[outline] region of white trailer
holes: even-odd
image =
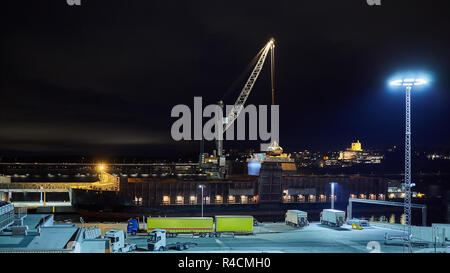
[[[285,222],[288,226],[289,225],[297,227],[303,227],[309,225],[309,223],[307,219],[307,212],[302,211],[298,210],[288,210],[286,213],[285,218]]]
[[[343,211],[331,209],[325,209],[321,212],[320,219],[321,224],[332,226],[336,226],[338,227],[343,225],[345,220],[345,212]]]

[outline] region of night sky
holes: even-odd
[[[65,0],[15,1],[2,1],[1,15],[2,21],[0,125],[0,155],[52,154],[57,155],[79,155],[164,156],[198,152],[200,142],[174,142],[170,135],[171,124],[177,119],[169,117],[172,107],[178,104],[193,105],[193,96],[202,96],[204,105],[216,103],[241,76],[252,59],[271,37],[276,38],[276,103],[280,105],[280,144],[286,151],[343,149],[358,138],[365,148],[386,148],[392,145],[402,145],[404,137],[404,92],[389,89],[386,83],[393,76],[403,71],[424,71],[430,76],[431,85],[412,94],[412,113],[413,147],[420,148],[450,147],[450,88],[449,79],[450,19],[445,1],[382,0],[382,6],[368,6],[365,0],[275,1],[115,1],[81,0],[81,6],[68,6]],[[251,104],[271,104],[270,71],[266,65],[247,102]],[[225,148],[259,148],[259,141],[245,142],[225,142]],[[243,85],[243,80],[232,90],[225,103],[232,104]]]

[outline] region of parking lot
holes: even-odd
[[[263,252],[286,253],[367,253],[375,250],[377,251],[393,253],[401,253],[404,251],[402,246],[385,245],[384,242],[386,232],[392,237],[398,237],[402,235],[402,231],[387,228],[370,226],[360,230],[354,230],[351,226],[347,225],[337,228],[325,226],[318,223],[312,223],[307,227],[298,229],[288,226],[283,223],[263,223],[259,226],[255,226],[253,235],[223,235],[220,237],[211,237],[199,238],[198,236],[186,235],[180,235],[175,238],[167,238],[167,243],[186,242],[190,242],[197,243],[197,246],[193,246],[183,252],[254,252],[259,253]],[[127,242],[136,244],[141,251],[147,250],[147,239],[145,235],[128,236]],[[169,250],[169,252],[179,252],[176,250]]]

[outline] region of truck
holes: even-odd
[[[138,231],[138,220],[136,219],[129,219],[128,221],[127,230],[127,234],[129,234],[136,235],[136,234]]]
[[[215,236],[220,237],[222,233],[233,233],[233,235],[237,233],[240,234],[249,234],[253,233],[254,220],[253,216],[243,215],[221,215],[219,216],[215,216]]]
[[[135,251],[136,249],[136,245],[134,244],[127,244],[125,241],[125,234],[123,230],[111,230],[107,232],[106,231],[104,238],[109,239],[110,241],[111,246],[111,250],[113,253],[122,252],[128,252]]]
[[[285,223],[288,225],[296,227],[304,227],[308,225],[309,225],[309,223],[307,219],[307,212],[302,211],[298,210],[288,210],[285,215]]]
[[[345,212],[343,211],[332,209],[325,209],[321,212],[320,217],[320,223],[324,225],[339,227],[343,225],[345,220]]]
[[[188,242],[180,243],[180,242],[169,244],[166,243],[166,231],[163,229],[153,229],[148,235],[147,243],[148,245],[148,250],[151,251],[164,251],[170,249],[184,250],[189,248],[192,245],[198,245],[195,243]]]
[[[150,235],[151,232],[156,229],[163,229],[167,232],[167,237],[175,237],[179,234],[189,234],[200,235],[202,238],[209,234],[211,237],[214,232],[214,225],[212,217],[148,217],[147,220],[147,232]]]

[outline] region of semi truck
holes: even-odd
[[[138,231],[138,220],[136,219],[129,219],[127,223],[127,234],[129,234],[136,235]]]
[[[105,239],[109,239],[111,244],[111,250],[113,253],[122,252],[128,252],[135,251],[136,249],[136,245],[134,244],[127,244],[125,241],[125,234],[123,230],[111,230],[107,232],[106,232],[104,237]]]
[[[147,232],[150,234],[153,230],[158,229],[164,229],[167,233],[167,237],[175,237],[179,234],[190,234],[199,235],[204,238],[206,235],[214,233],[214,225],[212,217],[148,217],[147,220]]]
[[[215,216],[215,236],[220,237],[222,233],[226,233],[241,234],[249,234],[253,233],[253,228],[254,220],[253,216],[241,215],[222,215],[220,216]]]
[[[343,225],[345,220],[345,212],[343,211],[332,209],[325,209],[321,212],[320,216],[320,220],[321,224],[331,226],[339,227]]]
[[[296,227],[304,227],[308,225],[309,225],[309,223],[307,219],[307,212],[302,211],[298,210],[288,210],[285,215],[285,222],[288,226],[289,225]]]
[[[198,245],[195,243],[188,242],[180,243],[180,242],[169,244],[166,243],[166,231],[163,229],[153,229],[148,235],[147,243],[148,245],[148,250],[151,251],[164,251],[170,249],[183,250],[187,249],[192,245]]]

